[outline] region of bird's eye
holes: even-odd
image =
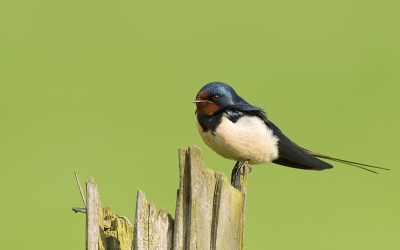
[[[214,96],[212,97],[214,101],[215,101],[219,100],[221,96],[218,94],[214,94],[216,95],[212,95]]]

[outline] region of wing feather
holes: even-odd
[[[391,170],[386,168],[350,161],[332,157],[314,152],[307,149],[301,147],[296,144],[283,134],[281,130],[274,124],[268,119],[264,111],[260,108],[251,105],[244,101],[239,104],[235,106],[239,110],[249,115],[255,115],[259,117],[264,120],[265,124],[273,131],[274,135],[279,138],[278,145],[279,154],[279,158],[273,161],[273,163],[289,167],[301,169],[312,170],[321,170],[333,168],[333,166],[326,162],[317,158],[320,158],[342,163],[366,170],[374,173],[378,173],[377,172],[367,168],[372,168],[386,170]]]

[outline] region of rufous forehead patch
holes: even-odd
[[[209,99],[209,98],[211,95],[209,93],[202,91],[198,93],[196,97],[196,100],[205,100]]]

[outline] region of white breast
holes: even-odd
[[[277,147],[278,138],[274,136],[272,130],[268,129],[263,120],[255,116],[250,117],[248,116],[241,117],[236,123],[231,122],[227,117],[223,116],[221,122],[214,133],[210,131],[204,132],[196,118],[196,124],[199,132],[204,142],[208,146],[222,157],[242,162],[249,159],[251,164],[268,163],[278,158],[278,145]]]

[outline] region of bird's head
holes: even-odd
[[[219,82],[211,82],[200,89],[200,90],[196,96],[196,100],[192,101],[197,105],[197,113],[204,115],[212,115],[216,112],[222,109],[235,104],[243,100],[238,96],[233,88],[226,84]]]

